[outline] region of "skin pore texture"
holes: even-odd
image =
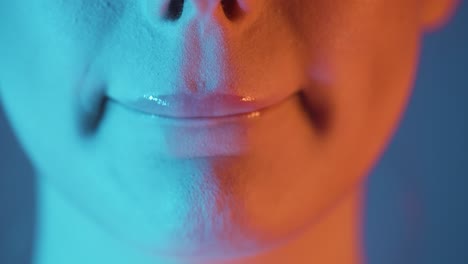
[[[388,1],[366,0],[242,0],[236,1],[190,0],[182,1],[150,0],[18,0],[0,2],[0,99],[17,134],[37,169],[39,182],[39,227],[36,254],[36,263],[287,263],[361,263],[360,218],[362,214],[362,182],[388,141],[407,103],[416,69],[420,42],[423,33],[443,22],[455,5],[451,0],[402,0]],[[164,113],[150,114],[141,109]]]

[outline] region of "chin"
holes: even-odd
[[[240,182],[226,180],[236,175],[238,180],[252,178],[248,171],[244,171],[244,175],[238,175],[236,168],[226,169],[226,161],[242,165],[242,161],[235,158],[207,159],[176,161],[177,167],[171,166],[171,162],[164,165],[152,165],[161,168],[158,173],[154,173],[154,166],[150,172],[140,167],[141,172],[134,174],[124,174],[114,173],[110,177],[123,184],[119,196],[122,201],[115,210],[102,210],[113,206],[94,203],[96,208],[90,207],[90,213],[99,221],[96,221],[115,238],[124,241],[137,249],[157,258],[197,261],[204,263],[208,261],[242,258],[259,254],[279,246],[303,228],[306,222],[302,215],[286,214],[281,217],[288,224],[281,226],[268,222],[270,217],[263,218],[255,208],[262,205],[266,208],[273,208],[274,204],[259,200],[254,203],[251,199],[255,193],[255,186],[241,186]],[[217,166],[224,168],[219,170]]]
[[[122,242],[156,259],[160,258],[203,263],[249,257],[271,250],[281,245],[297,234],[309,224],[312,214],[306,215],[284,209],[279,216],[274,216],[271,208],[277,208],[276,201],[272,201],[267,197],[257,197],[256,194],[270,193],[268,184],[257,184],[255,180],[265,177],[278,177],[274,175],[259,175],[258,169],[254,170],[254,165],[247,162],[253,159],[248,157],[225,157],[181,160],[164,160],[148,163],[139,158],[123,160],[113,165],[100,163],[89,167],[88,171],[78,170],[65,172],[69,177],[48,177],[47,181],[52,181],[58,191],[83,215],[92,220],[96,227],[114,240]],[[282,193],[275,191],[277,195],[287,197],[287,190]],[[304,205],[303,211],[310,209]],[[244,168],[240,174],[238,168]]]

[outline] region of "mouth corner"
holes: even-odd
[[[95,133],[99,128],[100,123],[104,116],[108,100],[106,93],[107,88],[105,84],[92,81],[90,81],[90,78],[86,78],[81,84],[78,90],[77,101],[78,115],[79,125],[82,135],[89,136]]]
[[[312,124],[314,124],[317,130],[320,134],[324,134],[328,131],[330,127],[331,117],[331,109],[328,101],[323,98],[319,99],[316,98],[305,91],[301,90],[298,94],[299,99],[301,103],[306,110],[310,119]]]
[[[98,130],[102,120],[105,114],[105,110],[108,102],[108,97],[103,96],[93,102],[92,108],[87,107],[86,109],[81,106],[79,113],[79,125],[82,135],[89,136],[95,134]]]

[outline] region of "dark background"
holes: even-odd
[[[372,172],[368,182],[365,223],[365,236],[368,259],[371,264],[451,264],[468,264],[468,195],[465,191],[468,186],[468,41],[468,5],[465,0],[461,5],[456,15],[449,25],[442,30],[425,38],[416,86],[408,109],[398,131],[384,155]],[[35,181],[31,167],[0,110],[0,264],[29,264],[33,247],[35,213]]]

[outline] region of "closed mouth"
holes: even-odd
[[[242,122],[259,118],[271,108],[275,107],[298,93],[296,92],[286,96],[266,99],[249,96],[242,96],[231,94],[220,93],[200,94],[192,94],[182,93],[165,95],[151,94],[145,94],[133,97],[120,96],[110,93],[106,86],[97,89],[95,85],[91,92],[85,93],[81,101],[82,105],[81,127],[86,134],[94,134],[98,129],[102,120],[106,114],[106,110],[108,106],[119,106],[140,115],[150,117],[162,124],[197,126],[234,122]]]
[[[125,100],[108,97],[109,101],[119,104],[131,110],[155,117],[182,122],[211,121],[231,120],[237,118],[254,118],[258,117],[269,108],[273,107],[291,96],[277,100],[259,100],[253,97],[222,94],[212,94],[203,96],[184,94],[178,94],[176,95],[145,95],[133,100]]]

